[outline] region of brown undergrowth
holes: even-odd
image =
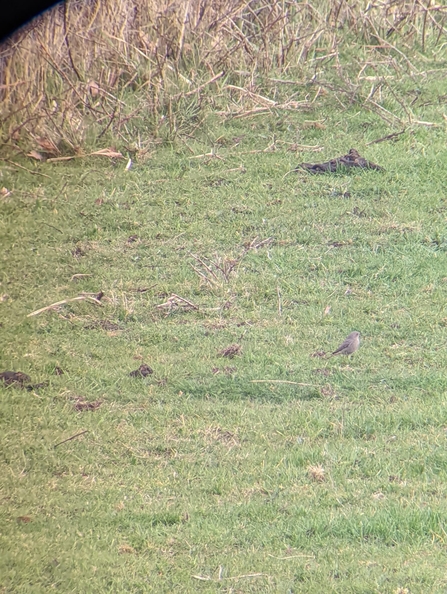
[[[205,0],[124,0],[118,3],[108,0],[86,1],[68,0],[45,13],[16,33],[0,47],[0,90],[3,145],[28,148],[33,159],[57,158],[61,154],[82,155],[86,145],[116,142],[131,153],[146,154],[152,142],[195,133],[210,110],[224,117],[247,117],[268,111],[301,109],[329,94],[336,96],[341,103],[359,101],[394,124],[397,117],[382,106],[386,98],[399,103],[399,98],[393,90],[393,81],[405,74],[420,74],[408,56],[410,51],[428,55],[444,42],[447,7],[427,0],[407,1],[386,0],[379,2],[332,0],[299,3],[289,0],[237,0],[209,2]],[[340,53],[352,54],[351,71],[340,65]],[[407,120],[412,118],[406,107],[401,105]]]

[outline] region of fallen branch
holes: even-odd
[[[95,298],[90,295],[81,295],[77,297],[63,300],[42,308],[38,310],[34,311],[26,316],[29,317],[36,316],[45,311],[50,310],[65,304],[76,301],[88,300],[98,305],[103,306],[100,300],[104,294],[101,291]]]

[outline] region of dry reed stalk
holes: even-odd
[[[138,129],[139,119],[149,114],[154,137],[165,134],[173,138],[195,130],[191,123],[208,106],[209,84],[216,85],[229,98],[239,88],[235,109],[228,110],[239,118],[258,113],[274,105],[275,109],[292,107],[292,98],[278,93],[278,86],[271,76],[276,98],[268,97],[267,87],[257,88],[255,74],[293,76],[297,83],[312,82],[328,89],[343,106],[342,96],[347,95],[352,100],[365,101],[365,93],[358,92],[362,81],[354,74],[364,71],[366,63],[380,63],[384,52],[394,63],[381,65],[381,81],[393,67],[398,78],[404,73],[419,74],[407,54],[418,45],[426,52],[443,42],[446,35],[447,6],[442,3],[432,4],[431,0],[384,0],[380,2],[329,0],[298,3],[294,0],[184,0],[174,3],[170,0],[88,0],[84,2],[66,0],[27,25],[0,46],[0,114],[3,144],[25,143],[33,150],[36,136],[49,140],[61,153],[76,154],[86,142],[88,128],[95,130],[96,139],[117,138],[126,146],[133,146],[134,131]],[[343,72],[340,57],[346,50],[356,50],[357,67],[352,63],[352,84]],[[401,119],[385,113],[382,105],[371,97],[367,101],[369,107],[390,121]],[[128,99],[132,90],[138,97],[138,107]],[[240,83],[244,71],[252,74],[241,88]],[[338,91],[333,79],[341,81]]]

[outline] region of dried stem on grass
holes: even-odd
[[[160,308],[164,308],[168,310],[167,316],[174,309],[181,306],[186,309],[199,310],[199,307],[190,301],[186,299],[175,294],[171,294],[168,300],[164,303],[160,304],[155,307]]]
[[[309,465],[307,469],[307,472],[310,479],[316,482],[324,482],[326,478],[325,473],[325,469],[320,465]]]
[[[77,297],[60,301],[34,311],[27,315],[27,317],[30,317],[38,315],[46,311],[53,309],[71,302],[78,301],[82,301],[86,300],[96,304],[102,306],[101,299],[103,297],[103,293],[101,292],[97,294],[82,294]]]
[[[320,387],[316,384],[304,383],[285,380],[276,380],[263,379],[259,380],[251,380],[251,383],[274,383],[285,384],[302,386],[307,387]]]
[[[56,448],[61,445],[76,438],[88,433],[88,430],[84,430],[84,431],[78,433],[58,443],[54,445],[54,448]]]

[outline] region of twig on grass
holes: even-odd
[[[218,278],[214,272],[210,267],[210,266],[205,263],[200,257],[190,253],[190,255],[204,266],[213,277],[217,280],[218,280]]]
[[[209,157],[218,159],[223,161],[224,159],[215,153],[213,149],[211,152],[207,153],[205,153],[189,157],[189,158],[194,159]]]
[[[8,159],[1,159],[4,161],[14,166],[24,170],[33,175],[39,175],[46,178],[51,179],[51,177],[45,174],[35,171],[33,171],[15,162]]]
[[[175,294],[172,294],[171,297],[172,298],[178,299],[183,302],[185,303],[194,309],[197,310],[200,308],[194,304],[186,299],[179,296]]]
[[[253,92],[248,89],[233,85],[229,84],[224,87],[224,90],[228,89],[240,91],[244,95],[249,97],[256,102],[262,105],[267,106],[277,106],[278,102]]]
[[[191,264],[190,264],[193,270],[206,281],[210,282],[210,284],[216,284],[216,282],[212,279],[208,277],[195,267]]]
[[[303,383],[285,380],[274,380],[262,379],[260,380],[251,380],[251,383],[281,383],[294,385],[310,387],[320,387],[317,384]]]
[[[203,581],[213,581],[211,577],[207,576],[193,575],[191,577],[198,580]]]
[[[61,157],[50,158],[46,160],[46,163],[52,163],[63,162],[72,160],[77,159],[81,159],[93,156],[102,156],[110,158],[114,158],[125,159],[121,152],[110,149],[102,149],[91,153]]]
[[[156,286],[156,284],[153,285],[149,287],[140,287],[132,289],[130,289],[131,292],[142,293],[148,292],[150,290]]]
[[[63,234],[63,231],[62,231],[56,227],[50,224],[43,222],[41,223],[45,225],[46,225],[46,226],[54,229],[62,234]]]
[[[272,109],[276,110],[293,111],[301,108],[305,109],[310,107],[312,105],[307,101],[290,101],[285,103],[281,103],[272,101],[272,103],[267,105],[261,105],[247,110],[229,111],[222,111],[216,112],[217,114],[227,118],[240,119],[240,118],[249,117],[253,115],[260,115],[267,112],[271,112]],[[265,101],[271,101],[265,98],[264,97]],[[254,99],[251,95],[250,98]]]
[[[101,299],[104,293],[100,292],[96,296],[86,295],[84,294],[77,297],[60,301],[32,312],[26,316],[29,317],[35,316],[48,310],[50,310],[62,305],[72,302],[77,301],[87,300],[97,304],[98,305],[102,306]]]
[[[247,574],[238,576],[236,576],[225,578],[223,579],[233,580],[249,578],[262,577],[271,577],[267,574],[263,573],[255,573],[251,574]]]
[[[278,560],[287,560],[297,558],[308,558],[315,559],[315,555],[307,555],[301,554],[288,556],[282,557],[278,557],[271,554],[267,554],[268,556]]]
[[[160,308],[169,308],[169,311],[171,311],[173,307],[181,305],[177,302],[179,301],[185,304],[189,307],[195,310],[199,310],[199,307],[190,301],[175,294],[171,294],[171,295],[165,303],[160,304],[155,307]]]
[[[56,448],[61,445],[76,438],[85,434],[90,430],[85,430],[72,436],[54,445],[54,448]]]
[[[405,128],[399,132],[395,132],[375,140],[371,141],[367,143],[366,142],[367,146],[383,142],[390,140],[394,140],[400,136],[401,135],[405,133],[406,129]]]
[[[251,574],[248,574],[223,578],[221,576],[216,580],[215,580],[209,576],[193,575],[191,577],[198,580],[203,581],[216,581],[214,582],[225,580],[234,580],[250,578],[263,577],[271,577],[267,574],[263,573],[255,573]]]
[[[255,243],[258,238],[256,237],[250,244],[247,249],[248,252],[251,249],[257,249],[263,246],[268,245],[275,241],[273,237],[269,237],[259,242],[260,243]]]
[[[235,168],[231,168],[223,171],[222,173],[225,173],[234,172],[238,171],[242,173],[246,173],[246,168],[241,164],[239,167]]]
[[[369,107],[368,103],[372,105],[377,109],[373,110],[378,116],[391,125],[395,123],[387,117],[383,112],[393,117],[401,126],[403,123],[402,119],[397,116],[393,113],[382,106],[378,103],[374,101],[370,98],[368,98],[365,103],[365,107]]]

